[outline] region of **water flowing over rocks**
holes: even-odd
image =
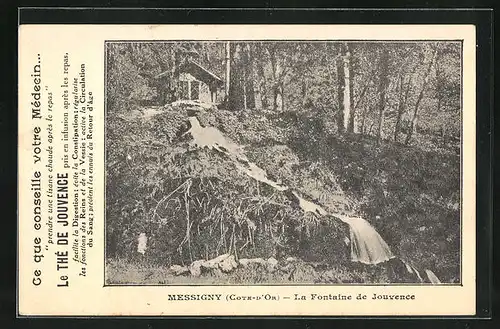
[[[235,164],[238,169],[250,177],[266,184],[296,200],[300,208],[306,213],[311,213],[319,217],[333,217],[349,225],[350,229],[350,239],[343,239],[351,248],[351,261],[374,265],[389,261],[395,257],[385,241],[371,224],[361,217],[329,212],[319,204],[312,202],[300,196],[298,192],[284,185],[269,178],[266,172],[254,163],[250,162],[244,153],[243,148],[227,138],[216,127],[202,127],[196,116],[189,116],[191,127],[188,132],[193,138],[193,144],[200,148],[214,149],[228,156]],[[228,256],[218,264],[223,272],[228,273],[238,266],[233,256]],[[272,257],[267,260],[268,269],[270,272],[274,271],[279,262]],[[440,281],[431,270],[425,270],[430,283],[440,283]],[[253,261],[248,260],[240,261],[240,265],[245,266],[252,263],[262,264],[266,261],[253,259]],[[420,276],[419,272],[408,267],[408,273]],[[195,275],[199,272],[195,270]]]
[[[394,257],[388,245],[376,231],[367,221],[360,217],[346,215],[334,213],[330,214],[323,207],[300,196],[298,192],[268,178],[267,174],[264,170],[248,160],[243,152],[243,148],[227,138],[215,127],[202,127],[199,122],[196,116],[190,116],[189,120],[191,127],[188,131],[193,138],[193,144],[200,148],[205,148],[214,149],[228,156],[235,164],[238,169],[247,175],[270,186],[294,199],[305,213],[311,213],[319,217],[327,217],[330,215],[341,220],[350,226],[351,237],[350,241],[351,245],[351,257],[353,261],[368,264],[376,264],[387,261]]]

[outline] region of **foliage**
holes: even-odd
[[[338,97],[339,86],[339,74],[343,74],[336,63],[343,58],[343,44],[349,51],[350,90],[353,132],[397,141],[400,134],[410,135],[407,139],[421,144],[422,139],[440,138],[444,146],[460,137],[460,79],[461,71],[460,44],[456,42],[422,42],[418,43],[398,42],[387,43],[361,42],[336,43],[332,42],[240,42],[231,45],[231,108],[235,110],[246,109],[273,109],[280,112],[294,110],[307,111],[311,108],[327,113],[331,120],[340,120],[342,115]],[[128,109],[138,104],[153,103],[164,105],[166,100],[175,100],[175,81],[178,68],[185,59],[190,58],[199,62],[217,75],[222,76],[225,68],[225,42],[170,42],[166,43],[111,43],[107,45],[108,85],[108,103],[118,102],[110,108]],[[381,72],[378,63],[383,53],[388,55],[388,85],[383,90],[377,87]],[[382,113],[375,106],[382,91],[385,93]],[[154,77],[161,72],[168,73],[163,80]],[[416,127],[408,130],[409,124]],[[413,130],[421,132],[415,136]],[[380,129],[376,127],[382,122]]]
[[[343,190],[359,202],[359,208],[378,230],[396,254],[421,266],[436,269],[436,274],[447,282],[455,282],[459,279],[460,221],[460,157],[453,154],[445,154],[394,145],[389,143],[377,147],[374,140],[339,139],[332,137],[326,142],[329,147],[322,150],[322,159],[334,159],[334,161],[323,162],[323,166],[328,166],[334,172],[340,173],[339,182]],[[302,152],[302,156],[308,156]]]

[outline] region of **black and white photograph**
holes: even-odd
[[[211,40],[105,41],[105,251],[105,285],[291,285],[460,285],[462,281],[462,59],[462,41],[458,40]]]

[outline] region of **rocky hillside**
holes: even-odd
[[[366,147],[369,141],[328,139],[328,127],[314,115],[299,118],[293,112],[277,116],[272,113],[232,112],[180,102],[160,108],[135,110],[108,118],[107,137],[107,213],[106,250],[108,257],[107,276],[109,283],[139,282],[143,283],[230,282],[324,282],[436,282],[438,276],[443,282],[457,282],[459,269],[447,256],[458,257],[459,228],[457,221],[456,196],[440,193],[441,183],[407,192],[416,200],[397,200],[406,195],[396,183],[395,176],[404,184],[405,180],[423,178],[402,176],[409,157],[395,158],[401,150],[384,146],[372,150]],[[411,208],[403,208],[411,202],[424,213],[429,206],[439,210],[439,223],[415,216]],[[447,238],[437,247],[431,237],[449,227]],[[420,175],[427,173],[425,152],[413,152],[409,155],[425,160],[420,164]],[[413,239],[421,248],[408,249],[405,244]],[[449,157],[442,165],[451,167]]]

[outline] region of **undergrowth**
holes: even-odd
[[[305,266],[293,273],[266,273],[261,269],[239,269],[224,277],[205,276],[189,279],[198,282],[255,283],[288,282],[396,282],[400,279],[383,266],[361,267],[348,261],[349,254],[343,240],[349,234],[346,225],[329,219],[319,220],[303,213],[286,198],[266,185],[255,181],[237,171],[233,164],[215,151],[193,149],[189,146],[187,109],[166,106],[162,113],[145,120],[114,116],[107,118],[106,227],[106,250],[114,284],[137,278],[137,282],[174,284],[187,279],[170,276],[164,271],[170,264],[186,264],[196,259],[208,259],[229,251],[239,257],[276,257],[297,256],[306,261],[328,263],[330,274],[319,274]],[[371,222],[397,255],[420,268],[430,268],[444,282],[458,282],[460,273],[460,159],[457,154],[404,146],[390,142],[377,144],[375,140],[357,135],[338,137],[326,113],[290,111],[278,114],[242,111],[213,110],[196,113],[200,123],[216,127],[228,137],[243,147],[249,159],[265,170],[270,178],[299,190],[310,200],[318,202],[333,212],[349,212],[361,215]],[[143,232],[148,235],[148,250],[144,256],[136,252],[137,236]]]

